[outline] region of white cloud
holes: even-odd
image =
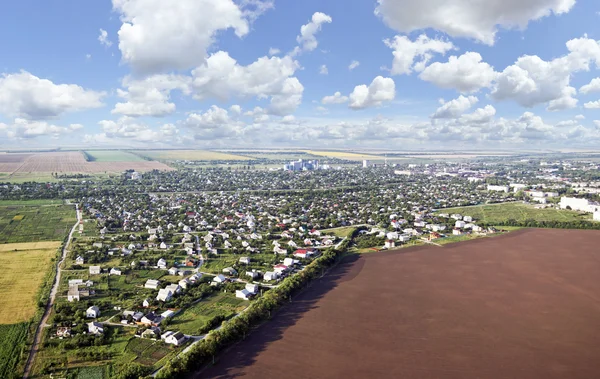
[[[600,129],[600,120],[595,120],[593,121],[596,127]]]
[[[271,98],[271,103],[267,112],[281,116],[293,113],[300,104],[304,88],[297,78],[291,77],[299,67],[299,63],[289,56],[281,57],[262,57],[248,66],[242,66],[226,52],[220,51],[209,57],[204,65],[198,67],[192,71],[193,79],[192,87],[195,92],[195,98],[199,100],[216,97],[224,101],[234,96],[243,97],[255,96],[259,98]]]
[[[213,140],[233,138],[239,134],[240,130],[244,123],[238,120],[234,119],[229,115],[228,111],[217,106],[213,105],[209,110],[201,114],[194,113],[190,114],[183,124],[194,132],[194,139],[199,140]],[[257,119],[264,115],[261,108],[258,107],[252,115]]]
[[[113,9],[120,13],[122,24],[118,33],[119,43],[123,61],[129,64],[138,73],[148,74],[177,69],[182,70],[191,68],[201,63],[205,58],[207,49],[212,45],[215,34],[219,31],[233,28],[239,38],[249,33],[249,26],[242,10],[231,0],[180,0],[172,2],[160,0],[113,0]]]
[[[326,65],[322,65],[319,70],[319,74],[324,75],[328,75],[328,69]]]
[[[100,33],[98,37],[98,41],[103,45],[107,47],[111,47],[112,46],[112,42],[108,39],[108,34],[106,30],[100,29]]]
[[[473,124],[480,124],[490,122],[496,113],[496,109],[491,105],[486,105],[485,107],[476,109],[475,111],[469,114],[463,114],[460,118],[460,123]]]
[[[38,137],[51,137],[56,138],[62,135],[81,129],[83,126],[79,124],[72,124],[67,127],[55,125],[46,121],[29,120],[22,118],[16,118],[12,124],[4,124],[0,123],[0,130],[4,130],[9,138],[26,139],[30,139]]]
[[[230,112],[236,115],[238,115],[242,113],[242,109],[240,105],[233,104],[229,109]]]
[[[340,104],[348,102],[349,98],[347,96],[343,96],[339,91],[334,93],[334,95],[330,96],[326,96],[321,100],[322,104]]]
[[[574,118],[577,120],[581,120],[585,119],[585,116],[581,114],[577,115]]]
[[[269,50],[268,55],[270,56],[277,55],[281,53],[280,49],[275,48],[271,47]]]
[[[282,123],[284,124],[291,125],[295,125],[299,124],[299,121],[292,115],[285,115],[281,120]]]
[[[350,101],[349,107],[353,109],[361,109],[371,107],[380,106],[383,102],[392,101],[395,97],[395,84],[393,80],[394,79],[377,76],[369,86],[363,85],[356,86],[349,97]]]
[[[315,36],[317,32],[320,31],[323,24],[332,22],[332,18],[324,13],[319,12],[315,12],[312,17],[310,22],[306,24],[301,27],[300,35],[297,37],[297,41],[300,45],[300,48],[305,51],[312,51],[316,49],[318,45],[318,42]]]
[[[4,74],[0,79],[0,113],[7,116],[31,119],[40,119],[53,118],[68,112],[80,111],[103,106],[101,99],[106,95],[102,92],[91,91],[74,84],[54,84],[51,80],[41,79],[25,71],[14,74]]]
[[[596,100],[598,101],[594,101],[588,102],[584,104],[584,108],[589,109],[600,109],[600,100]]]
[[[174,136],[178,133],[178,129],[173,124],[166,124],[161,126],[157,129],[152,128],[132,117],[124,116],[115,121],[111,120],[103,120],[98,123],[101,127],[103,132],[99,135],[86,135],[87,139],[92,143],[96,138],[103,139],[121,139],[132,140],[142,142],[168,142],[174,140]]]
[[[430,39],[425,34],[421,34],[413,43],[407,36],[395,36],[394,39],[387,39],[383,41],[387,46],[394,50],[393,53],[394,58],[391,71],[392,75],[410,74],[413,70],[422,71],[435,53],[443,55],[449,51],[455,49],[454,45],[450,42],[442,39]],[[419,61],[415,63],[415,58],[419,58]]]
[[[92,56],[91,54],[86,54],[86,56],[85,56],[87,60],[89,60],[93,57]]]
[[[599,92],[600,90],[600,78],[593,78],[590,83],[581,87],[580,89],[580,93],[585,94],[587,94],[593,92]]]
[[[574,108],[578,100],[574,98],[577,90],[569,85],[571,77],[576,72],[589,70],[592,62],[600,63],[600,46],[597,41],[584,37],[571,40],[565,43],[570,53],[550,61],[545,61],[537,56],[526,55],[517,59],[516,63],[506,68],[499,74],[491,94],[495,100],[503,100],[510,99],[526,107],[532,107],[538,104],[548,103],[548,110],[558,110]]]
[[[567,127],[579,125],[578,121],[574,120],[566,120],[564,121],[558,122],[555,126],[560,128],[565,127]]]
[[[117,93],[119,97],[123,98],[125,102],[117,103],[112,111],[113,114],[121,114],[134,117],[145,116],[159,117],[171,114],[175,111],[176,107],[174,103],[170,102],[170,93],[174,90],[179,90],[186,94],[190,93],[190,86],[191,78],[179,75],[175,75],[157,74],[141,80],[135,80],[130,77],[123,78],[123,86],[128,88],[126,91],[118,89]]]
[[[475,92],[482,88],[489,87],[497,75],[492,66],[482,61],[481,54],[474,52],[468,52],[458,57],[452,55],[446,63],[435,62],[424,69],[419,76],[423,80],[431,82],[439,87],[447,89],[455,89],[460,92],[466,93]]]
[[[380,16],[387,25],[400,32],[405,33],[430,28],[444,32],[453,37],[463,37],[472,38],[489,45],[493,45],[498,27],[525,29],[529,21],[536,20],[550,15],[567,13],[575,5],[575,0],[530,0],[520,1],[490,0],[483,1],[461,0],[378,0],[378,5],[374,13]]]
[[[348,67],[349,70],[351,71],[358,67],[360,64],[360,62],[355,60],[353,60]]]
[[[431,118],[435,119],[442,118],[457,118],[467,110],[471,108],[472,106],[478,102],[478,98],[474,96],[470,96],[466,97],[462,95],[455,99],[448,102],[444,102],[431,116]]]

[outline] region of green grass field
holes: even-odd
[[[20,356],[22,350],[25,344],[27,333],[28,323],[17,323],[19,324],[5,325],[0,325],[0,378],[11,378]]]
[[[353,227],[343,227],[327,229],[321,230],[322,235],[324,233],[328,234],[331,233],[336,236],[340,238],[344,238],[348,236],[352,231],[352,230],[356,228],[352,226]]]
[[[153,159],[162,160],[178,160],[201,161],[215,161],[219,160],[226,161],[248,160],[252,158],[240,155],[236,155],[227,153],[223,153],[215,151],[199,150],[146,150],[142,151],[135,151],[136,154]]]
[[[117,150],[98,150],[96,151],[84,151],[90,156],[91,156],[94,162],[137,162],[144,161],[142,158],[134,154],[128,152]]]
[[[7,206],[31,206],[52,205],[60,205],[64,204],[64,200],[48,199],[38,199],[34,200],[0,200],[0,207]]]
[[[475,220],[490,224],[497,222],[502,222],[511,219],[518,221],[522,221],[530,219],[537,221],[568,221],[589,220],[591,215],[581,214],[575,211],[551,209],[537,209],[532,205],[520,203],[506,203],[504,204],[496,204],[467,207],[450,208],[440,210],[436,213],[458,213],[462,215],[472,216]]]
[[[199,335],[210,319],[218,315],[221,315],[227,318],[232,316],[245,308],[250,302],[241,299],[235,298],[233,294],[218,293],[188,308],[184,311],[174,317],[169,325],[177,330],[189,335]]]
[[[74,206],[64,205],[34,206],[26,205],[0,205],[0,243],[13,243],[47,241],[58,241],[62,240],[76,221],[76,215]]]

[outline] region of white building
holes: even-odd
[[[275,272],[269,272],[271,271],[264,273],[264,277],[263,275],[265,281],[270,281],[278,279],[279,275]]]
[[[247,289],[243,289],[241,290],[236,290],[236,298],[240,298],[245,300],[249,300],[252,296],[252,295]]]
[[[363,160],[363,168],[368,168],[369,166],[369,161],[367,160]]]
[[[100,316],[100,311],[98,307],[96,306],[90,306],[86,311],[86,317],[89,318],[96,318]]]
[[[558,206],[562,209],[567,209],[567,207],[573,210],[592,213],[600,211],[600,205],[593,203],[586,199],[565,197],[561,197],[561,200]]]
[[[593,216],[593,220],[596,221],[600,221],[600,211],[595,211],[597,212],[594,212]]]
[[[169,301],[172,297],[173,293],[168,289],[160,289],[156,298],[156,300],[165,302]]]
[[[495,191],[508,193],[509,189],[509,187],[508,186],[492,185],[488,185],[487,188],[488,191]]]
[[[101,269],[100,266],[90,266],[89,269],[89,274],[92,275],[97,275],[101,273]]]
[[[144,287],[148,289],[158,289],[158,288],[160,284],[159,280],[149,279],[146,282]]]
[[[96,322],[91,322],[87,324],[88,326],[88,332],[91,334],[96,334],[96,335],[105,333],[104,332],[104,328],[103,324]]]
[[[455,228],[464,228],[466,224],[464,221],[456,221],[455,224]]]

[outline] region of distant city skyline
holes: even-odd
[[[0,67],[0,149],[57,148],[282,148],[379,149],[393,151],[436,150],[501,150],[588,149],[600,147],[600,4],[590,0],[487,1],[476,4],[468,0],[381,0],[369,1],[191,0],[168,2],[153,0],[106,0],[94,2],[11,2],[3,5],[0,21],[2,60]]]

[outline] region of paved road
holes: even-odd
[[[54,304],[60,282],[61,274],[61,266],[66,258],[67,252],[71,242],[73,234],[81,221],[81,212],[79,209],[77,204],[75,204],[77,217],[77,221],[70,231],[68,238],[63,248],[61,259],[56,266],[57,272],[43,316],[39,324],[36,329],[34,340],[34,342],[30,350],[28,359],[26,363],[23,379],[29,378],[35,357],[41,343],[42,333],[42,329],[48,326],[47,323],[52,307]]]

